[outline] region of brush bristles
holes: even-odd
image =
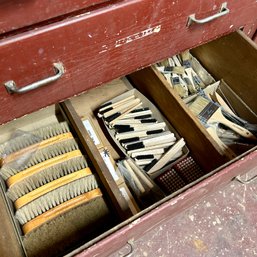
[[[207,99],[201,96],[198,96],[194,102],[190,105],[189,104],[189,109],[197,116],[207,107],[210,101]]]
[[[20,150],[29,146],[40,142],[41,140],[42,139],[31,134],[24,134],[20,136],[19,136],[9,140],[9,141],[5,143],[0,146],[0,156],[3,157],[12,153]]]
[[[31,157],[27,163],[21,167],[17,169],[9,167],[8,165],[4,166],[3,167],[0,171],[1,175],[2,176],[4,180],[6,180],[10,177],[26,169],[45,161],[63,154],[74,151],[79,149],[77,144],[75,140],[71,139],[64,142],[57,143],[53,145],[51,145],[45,148],[39,149],[34,154],[33,152]]]
[[[89,175],[89,176],[79,179],[66,185],[56,189],[40,197],[32,202],[17,210],[16,217],[19,221],[21,225],[25,225],[24,224],[52,208],[63,203],[80,195],[88,192],[97,188],[98,188],[98,185],[94,175]]]
[[[56,123],[46,127],[43,127],[33,132],[34,135],[40,137],[44,140],[45,140],[58,135],[70,132],[70,129],[67,123],[65,122],[61,122],[63,123]]]
[[[87,162],[84,156],[80,156],[82,157],[77,157],[66,161],[41,171],[38,173],[28,177],[10,187],[7,193],[8,197],[13,201],[15,201],[19,198],[40,187],[55,180],[60,178],[77,171],[84,169],[88,167]]]
[[[68,124],[65,122],[61,122],[63,123],[55,123],[38,129],[34,131],[28,132],[23,132],[24,134],[20,136],[18,136],[1,145],[0,146],[0,156],[8,155],[12,153],[20,150],[29,146],[58,135],[66,133],[70,131]]]

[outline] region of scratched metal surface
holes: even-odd
[[[245,185],[238,182],[234,181],[229,184],[222,190],[216,192],[192,207],[149,232],[139,239],[134,241],[130,241],[134,248],[132,253],[128,254],[130,250],[129,244],[109,257],[131,256],[166,257],[166,256],[187,257],[213,257],[219,256],[242,257],[250,257],[257,256],[257,217],[256,213],[257,203],[257,180]],[[248,179],[257,174],[257,168],[241,178]]]

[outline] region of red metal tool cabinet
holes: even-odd
[[[87,90],[150,65],[167,57],[216,39],[240,29],[248,36],[256,40],[257,18],[257,4],[255,0],[238,1],[234,0],[210,0],[206,1],[170,0],[140,0],[56,1],[5,1],[1,3],[0,18],[0,84],[0,123],[2,124],[68,98]],[[212,172],[192,186],[188,188],[179,194],[168,197],[122,223],[94,240],[72,252],[71,255],[86,256],[105,256],[125,245],[129,239],[138,237],[169,217],[174,215],[229,181],[235,176],[248,171],[257,167],[257,152],[253,150],[243,157]],[[10,94],[4,85],[8,81],[13,80],[19,89],[29,84],[53,75],[53,63],[61,63],[65,71],[62,77],[52,84],[21,94],[14,93]],[[6,238],[11,238],[10,232],[5,230],[7,226],[2,220],[1,237],[4,252],[8,243]],[[9,256],[18,256],[15,247],[8,246]],[[194,14],[196,21],[188,25],[188,18]],[[3,256],[8,253],[3,252]]]

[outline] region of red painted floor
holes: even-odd
[[[237,181],[233,181],[222,190],[216,192],[184,212],[161,225],[151,231],[138,240],[134,241],[130,241],[133,248],[132,253],[129,253],[131,249],[128,245],[109,256],[112,257],[131,256],[140,257],[165,257],[169,256],[182,257],[217,257],[221,256],[232,257],[250,257],[257,256],[257,180],[247,184],[242,184]],[[257,174],[257,169],[242,177],[244,180],[250,178]]]

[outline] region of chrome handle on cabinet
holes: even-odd
[[[236,180],[242,184],[248,184],[256,180],[257,180],[257,175],[256,175],[251,178],[247,180],[242,179],[240,176],[235,177],[235,181]]]
[[[5,82],[4,84],[9,94],[13,94],[14,93],[18,94],[22,94],[30,91],[41,87],[53,82],[59,79],[64,73],[64,67],[62,63],[60,62],[56,63],[53,63],[54,69],[56,73],[56,74],[52,76],[33,83],[21,88],[17,88],[16,84],[13,80]]]
[[[123,254],[119,252],[119,256],[122,257],[131,257],[134,250],[134,246],[133,239],[129,240],[128,240],[126,245],[130,246],[129,247],[129,251],[125,254]]]
[[[187,25],[188,27],[194,23],[199,24],[204,24],[209,22],[213,20],[223,16],[229,13],[231,11],[227,8],[227,4],[226,2],[222,4],[221,7],[220,11],[216,14],[202,19],[197,19],[195,16],[195,14],[190,15],[188,19]]]

